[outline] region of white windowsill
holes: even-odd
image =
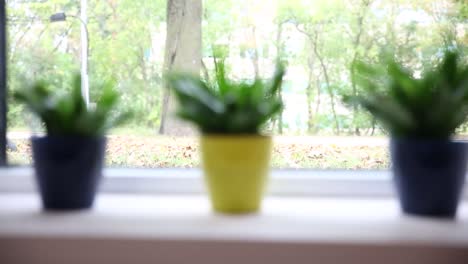
[[[41,211],[39,197],[35,194],[0,194],[0,234],[49,236],[118,237],[188,239],[204,239],[277,241],[296,241],[313,242],[319,241],[342,242],[400,243],[419,244],[459,245],[468,247],[468,203],[461,204],[457,221],[406,216],[401,213],[395,200],[391,199],[286,198],[267,197],[264,203],[263,210],[258,214],[236,215],[226,215],[213,213],[210,208],[208,199],[204,196],[157,196],[135,195],[99,195],[93,210],[78,211],[63,213]]]
[[[266,197],[262,211],[257,214],[234,216],[216,214],[211,211],[207,198],[203,195],[156,195],[100,194],[93,210],[67,213],[47,213],[41,211],[37,194],[2,193],[0,197],[0,263],[27,263],[31,259],[36,263],[84,263],[83,254],[100,263],[120,263],[113,243],[123,243],[128,246],[121,253],[138,258],[145,247],[151,245],[154,251],[148,251],[141,262],[126,262],[133,263],[235,263],[228,260],[221,262],[208,258],[216,248],[224,254],[247,258],[238,263],[285,263],[278,255],[293,254],[287,250],[293,250],[302,257],[290,263],[387,263],[385,258],[392,263],[464,263],[468,258],[468,201],[460,205],[458,217],[455,221],[405,216],[401,214],[395,199],[369,199],[285,197]],[[70,258],[65,262],[44,257],[37,252],[61,246]],[[193,253],[195,247],[200,258],[185,262],[176,262],[177,257]],[[324,250],[329,254],[343,257],[343,262],[323,257]],[[258,262],[258,256],[267,252],[271,259],[267,262]],[[246,244],[251,248],[259,247],[258,251],[245,251]],[[363,250],[376,250],[372,255],[364,254]],[[157,250],[168,247],[163,256]],[[81,262],[73,261],[73,253]]]
[[[31,168],[2,168],[0,172],[0,263],[16,264],[78,264],[87,263],[114,264],[143,263],[264,264],[312,264],[316,263],[325,264],[355,263],[364,264],[394,264],[468,263],[468,193],[466,184],[463,200],[456,221],[411,217],[401,214],[395,199],[390,171],[361,171],[272,170],[269,187],[263,210],[259,214],[240,216],[230,216],[215,214],[211,211],[199,169],[106,169],[95,208],[90,211],[67,213],[43,213],[41,209]]]

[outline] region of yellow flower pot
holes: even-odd
[[[201,148],[202,162],[205,178],[213,207],[215,211],[225,213],[244,213],[255,212],[259,210],[269,171],[272,142],[271,137],[257,136],[248,136],[210,135],[201,137]]]

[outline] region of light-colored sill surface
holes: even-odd
[[[0,263],[11,264],[77,264],[88,263],[113,264],[144,263],[263,264],[315,264],[338,264],[342,263],[377,264],[397,263],[401,264],[468,263],[468,194],[466,188],[456,221],[405,216],[399,211],[389,171],[324,171],[302,170],[272,170],[269,191],[262,211],[257,214],[234,216],[216,214],[211,211],[204,188],[200,170],[167,169],[155,170],[121,169],[106,169],[94,210],[64,213],[43,212],[36,192],[32,168],[9,168],[0,170]]]
[[[407,216],[401,213],[395,200],[389,199],[289,198],[266,197],[263,208],[259,213],[242,215],[225,215],[212,212],[208,200],[205,196],[192,195],[188,196],[106,195],[99,195],[93,210],[78,211],[63,213],[42,211],[38,196],[34,194],[0,194],[0,235],[69,236],[75,237],[130,238],[147,238],[210,240],[287,241],[302,242],[315,242],[358,243],[362,242],[379,243],[430,244],[444,246],[468,246],[468,203],[462,203],[456,221]]]
[[[0,263],[49,263],[182,263],[256,263],[287,263],[285,257],[290,255],[290,263],[380,263],[468,263],[468,202],[463,202],[460,207],[458,217],[455,221],[405,216],[401,213],[395,200],[386,198],[376,199],[266,197],[261,213],[246,215],[224,215],[212,213],[206,196],[196,195],[154,195],[104,194],[99,196],[93,210],[63,213],[42,212],[37,194],[0,193]]]

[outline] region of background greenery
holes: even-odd
[[[286,134],[369,135],[377,133],[375,122],[358,107],[349,111],[339,101],[342,94],[358,93],[359,88],[351,77],[357,60],[375,62],[380,60],[380,49],[392,49],[399,59],[412,69],[421,69],[439,59],[442,45],[450,45],[466,52],[468,41],[467,27],[468,3],[463,0],[288,0],[203,0],[203,74],[207,79],[215,75],[211,57],[213,53],[225,55],[235,77],[241,78],[253,72],[261,77],[270,77],[274,60],[279,57],[290,66],[283,92],[284,99],[302,97],[300,107],[294,103],[294,99],[286,100],[286,113],[273,124],[277,132]],[[166,0],[90,0],[88,9],[90,40],[90,64],[91,99],[96,98],[98,91],[92,88],[102,80],[113,78],[117,79],[124,107],[133,109],[135,114],[129,125],[156,131],[161,119],[161,95],[163,87],[161,72],[164,54]],[[8,0],[9,52],[9,88],[14,91],[25,85],[25,80],[42,78],[63,90],[63,84],[79,66],[80,38],[78,21],[70,18],[67,22],[51,23],[47,20],[51,14],[58,12],[77,15],[79,11],[79,2],[71,0],[28,1],[20,0]],[[29,123],[25,118],[23,108],[10,98],[8,115],[10,127],[22,127]],[[246,73],[246,64],[254,66]]]
[[[285,103],[285,111],[268,126],[275,134],[319,136],[361,136],[358,146],[352,144],[356,138],[343,142],[334,138],[327,140],[286,139],[274,154],[274,164],[281,167],[360,168],[383,168],[388,164],[384,141],[379,139],[378,146],[369,146],[370,139],[363,136],[382,135],[382,131],[371,117],[360,107],[348,109],[340,102],[343,94],[359,94],[361,89],[352,78],[358,60],[373,63],[381,61],[381,50],[392,50],[397,56],[397,60],[417,73],[441,58],[443,45],[459,49],[463,59],[467,61],[468,43],[468,2],[464,0],[203,0],[202,24],[203,54],[201,76],[209,81],[214,79],[213,55],[226,57],[226,64],[233,79],[269,78],[272,74],[277,57],[289,67],[280,94]],[[127,127],[113,132],[116,136],[110,141],[109,164],[144,166],[192,166],[198,162],[189,154],[195,147],[192,141],[174,150],[174,140],[165,137],[152,143],[157,138],[161,119],[162,93],[165,88],[162,79],[166,23],[166,0],[88,0],[90,44],[89,62],[91,101],[95,101],[100,91],[96,90],[102,80],[115,79],[121,96],[122,109],[132,109],[134,114]],[[80,67],[80,22],[71,18],[64,22],[49,23],[50,15],[58,12],[79,15],[79,0],[7,0],[9,40],[9,90],[14,91],[28,84],[28,80],[44,79],[58,89],[71,89],[65,86]],[[18,102],[9,97],[8,117],[10,132],[19,131],[37,124]],[[19,152],[11,152],[12,159],[22,163],[29,161],[27,137],[17,143]],[[177,156],[163,156],[164,151],[156,151],[160,147]],[[468,125],[464,125],[459,132],[467,132]]]

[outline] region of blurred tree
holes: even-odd
[[[163,72],[178,71],[199,74],[200,70],[202,57],[201,52],[201,36],[202,4],[201,0],[167,0],[167,25],[164,67]],[[183,136],[193,134],[192,129],[188,126],[175,118],[172,114],[175,109],[175,101],[172,97],[169,89],[164,89],[163,95],[160,134]]]
[[[209,80],[214,73],[213,55],[225,57],[231,77],[241,79],[255,76],[269,76],[277,57],[288,64],[288,72],[281,96],[287,101],[286,110],[271,126],[279,133],[338,134],[369,135],[377,131],[374,120],[358,107],[349,110],[340,103],[341,94],[359,94],[360,90],[353,80],[354,62],[358,59],[377,63],[381,49],[392,49],[398,59],[418,72],[440,60],[441,48],[446,45],[468,52],[468,2],[464,0],[268,0],[202,0],[191,0],[104,0],[89,2],[90,59],[91,99],[100,91],[93,90],[93,85],[110,78],[115,78],[122,93],[122,108],[132,108],[135,114],[129,126],[160,131],[171,134],[184,134],[186,130],[171,117],[171,97],[164,88],[163,71],[171,69],[197,72],[201,69],[204,77]],[[28,1],[22,0],[8,0],[9,70],[9,89],[15,90],[35,79],[45,79],[59,89],[69,89],[64,87],[73,72],[79,70],[80,38],[78,22],[71,19],[61,23],[49,23],[49,16],[54,13],[79,14],[79,3],[71,0]],[[9,98],[9,126],[25,126],[31,123],[21,106]],[[174,130],[168,129],[174,123]]]
[[[89,17],[88,26],[90,38],[90,61],[91,101],[100,91],[93,90],[93,84],[112,78],[116,79],[122,92],[122,108],[132,108],[135,114],[132,124],[148,127],[157,127],[159,123],[162,60],[159,55],[158,49],[163,46],[164,31],[160,27],[165,19],[165,0],[143,0],[138,2],[129,0],[106,0],[104,1],[91,1],[88,9]],[[49,23],[49,16],[57,12],[64,12],[70,15],[79,14],[79,6],[76,1],[64,0],[29,2],[10,0],[9,5],[9,30],[10,56],[9,89],[14,90],[23,85],[29,85],[24,80],[44,79],[55,84],[56,89],[64,89],[63,83],[67,83],[73,72],[79,70],[80,39],[78,22],[72,19],[59,23]],[[24,126],[23,109],[13,101],[9,102],[9,118],[11,126]]]

